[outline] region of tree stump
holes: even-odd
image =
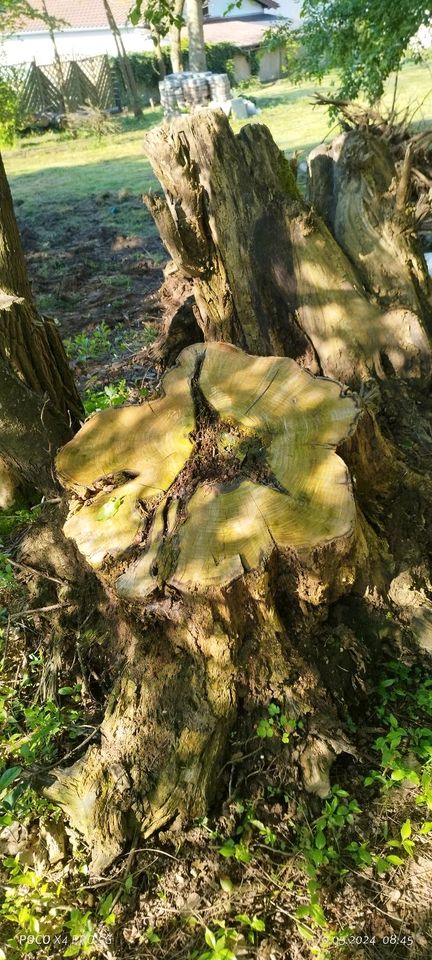
[[[326,203],[316,209],[301,198],[289,163],[274,142],[268,129],[260,124],[248,125],[236,137],[223,113],[213,112],[180,119],[150,131],[145,138],[145,151],[163,187],[165,196],[146,198],[165,245],[183,276],[192,280],[200,325],[206,341],[223,340],[235,343],[253,354],[290,356],[312,371],[337,378],[353,387],[375,375],[409,377],[428,383],[431,371],[431,335],[429,293],[423,261],[407,228],[390,227],[394,256],[383,251],[387,209],[382,194],[392,180],[400,202],[403,193],[404,173],[398,179],[381,155],[371,158],[369,138],[357,139],[356,163],[362,168],[377,165],[377,174],[366,178],[370,216],[365,219],[365,235],[375,217],[382,227],[372,231],[368,241],[369,268],[360,269],[361,256],[353,256],[358,230],[358,214],[352,204],[339,207],[343,227],[332,235]],[[367,273],[374,270],[390,276],[379,301]],[[406,296],[395,302],[386,295],[397,288],[403,276]],[[382,266],[373,267],[375,259],[371,243],[381,239]],[[346,176],[352,175],[351,197],[355,196],[357,175],[346,161]],[[320,193],[327,196],[327,181]]]
[[[185,349],[162,381],[162,396],[145,403],[102,412],[91,418],[57,456],[58,475],[73,497],[64,530],[129,613],[129,642],[124,670],[113,690],[101,729],[101,742],[70,768],[56,771],[56,780],[46,793],[59,802],[93,849],[93,869],[100,872],[122,849],[126,838],[137,830],[146,837],[177,815],[202,816],[213,798],[230,733],[240,706],[254,718],[273,698],[293,717],[307,715],[314,733],[300,762],[307,789],[327,793],[329,767],[339,751],[346,748],[334,707],[319,679],[314,650],[300,653],[293,621],[300,604],[316,610],[348,591],[367,566],[368,548],[347,467],[335,450],[358,431],[360,404],[333,380],[313,377],[288,358],[255,357],[227,343],[199,343]],[[316,725],[327,733],[315,757]]]
[[[410,330],[410,336],[420,338],[422,333],[432,337],[432,318],[431,285],[426,263],[416,235],[416,226],[410,201],[411,171],[411,147],[409,143],[403,163],[397,172],[388,144],[385,140],[365,130],[353,130],[339,136],[330,144],[322,144],[311,153],[308,159],[309,177],[308,192],[311,202],[323,218],[340,246],[354,266],[367,293],[376,299],[384,313],[395,327],[400,323],[401,335],[404,328]],[[427,361],[427,351],[424,345],[424,356]],[[422,322],[422,331],[418,324],[419,317]]]

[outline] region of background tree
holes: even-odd
[[[108,0],[103,0],[104,7],[108,23],[115,42],[118,54],[118,60],[129,103],[133,110],[135,116],[138,117],[142,115],[142,109],[140,103],[139,95],[133,71],[125,49],[122,37]]]
[[[135,6],[130,15],[131,22],[136,26],[143,18],[150,28],[153,36],[158,38],[159,44],[161,39],[170,33],[171,41],[171,56],[173,69],[176,73],[182,69],[180,44],[181,40],[181,29],[184,24],[183,13],[185,0],[136,0]],[[206,70],[206,59],[203,26],[203,15],[202,0],[186,0],[188,40],[189,44],[189,69],[196,71]]]
[[[54,322],[41,316],[34,303],[28,278],[10,191],[3,163],[0,157],[0,508],[8,507],[23,490],[31,489],[44,492],[53,488],[54,481],[51,469],[52,459],[59,445],[72,434],[82,415],[82,407],[58,330]]]
[[[203,7],[202,0],[186,0],[188,41],[189,51],[189,70],[200,72],[206,70],[206,59],[203,24]]]
[[[397,5],[391,0],[376,0],[366,3],[362,0],[304,0],[301,13],[303,20],[301,35],[302,52],[300,60],[300,71],[302,76],[321,78],[330,70],[336,70],[340,78],[339,94],[349,98],[356,97],[363,92],[371,102],[382,96],[385,81],[391,72],[398,69],[409,42],[416,34],[420,27],[431,22],[431,7],[428,0],[405,0]]]
[[[182,72],[183,66],[181,52],[181,38],[182,28],[184,24],[183,15],[185,4],[185,0],[174,0],[174,19],[170,27],[170,54],[173,72]]]

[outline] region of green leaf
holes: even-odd
[[[270,703],[268,707],[268,713],[270,717],[274,717],[280,714],[280,707],[273,703]]]
[[[273,727],[271,725],[270,721],[263,717],[257,726],[256,731],[258,736],[262,738],[269,738],[273,737],[274,733]]]
[[[395,768],[391,773],[391,779],[394,781],[400,781],[405,779],[406,777],[406,773],[404,769],[400,768]]]
[[[23,768],[19,766],[14,766],[4,771],[0,778],[0,793],[4,791],[13,781],[17,779]]]
[[[251,928],[256,931],[261,932],[265,932],[266,927],[265,926],[265,922],[261,919],[254,916],[254,917],[251,924]]]
[[[215,934],[208,928],[206,928],[205,931],[205,940],[206,944],[214,950],[216,949],[216,947],[217,943]]]
[[[70,686],[65,686],[58,689],[58,693],[62,695],[66,695],[74,693],[74,688]]]
[[[319,832],[318,832],[315,838],[315,846],[318,850],[322,850],[325,848],[326,844],[326,839],[325,834],[321,831]]]
[[[402,840],[406,840],[410,837],[412,832],[411,821],[410,819],[407,819],[403,824],[400,831],[401,836]]]
[[[221,877],[220,876],[219,881],[221,888],[224,892],[230,893],[233,891],[234,887],[233,883],[229,877]]]
[[[411,856],[412,856],[415,846],[414,842],[411,840],[406,840],[402,841],[402,846],[407,853]]]
[[[306,905],[304,906],[296,909],[295,912],[295,917],[299,919],[303,919],[309,916],[310,912],[310,905]]]
[[[432,821],[425,821],[419,831],[420,835],[425,835],[431,832],[432,830]]]
[[[227,858],[233,857],[235,854],[235,850],[236,846],[234,840],[230,839],[224,843],[222,847],[218,848],[218,852],[223,856]]]
[[[155,944],[160,942],[161,939],[157,933],[155,932],[153,927],[148,927],[145,933],[145,935],[148,941]]]
[[[77,956],[81,950],[81,944],[73,944],[67,948],[62,956],[66,957],[70,957]]]
[[[307,927],[302,924],[298,922],[297,925],[298,930],[302,937],[306,940],[310,941],[314,939],[314,935],[313,934]]]
[[[235,849],[234,853],[235,857],[239,862],[248,863],[252,860],[252,856],[247,847],[244,844],[240,843],[235,845]]]
[[[133,877],[130,873],[126,878],[124,882],[124,890],[127,894],[128,893],[130,892],[133,886]]]
[[[394,865],[401,865],[404,863],[403,859],[398,856],[394,854],[389,854],[386,858],[386,860],[390,863]]]

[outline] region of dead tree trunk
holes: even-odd
[[[421,318],[428,335],[432,336],[432,323],[431,284],[425,261],[415,234],[415,222],[410,205],[411,167],[412,159],[410,142],[407,147],[403,163],[398,174],[386,141],[364,131],[353,130],[343,134],[330,144],[321,145],[309,155],[309,199],[326,223],[340,246],[353,264],[367,293],[377,299],[383,311],[393,308]]]
[[[117,605],[124,622],[123,671],[114,684],[101,729],[101,738],[71,767],[57,770],[47,791],[91,845],[94,871],[102,871],[136,834],[146,837],[177,816],[202,816],[222,783],[227,761],[235,764],[229,737],[234,724],[241,725],[248,743],[256,736],[256,724],[272,701],[284,717],[286,736],[277,759],[290,785],[324,796],[329,792],[331,765],[339,753],[354,751],[337,707],[341,682],[350,685],[356,699],[364,694],[336,666],[341,646],[322,657],[322,633],[330,610],[351,596],[384,610],[397,575],[432,550],[431,538],[425,524],[432,500],[431,480],[412,469],[390,435],[383,436],[373,409],[380,391],[375,383],[362,390],[362,400],[328,374],[354,385],[376,374],[411,375],[423,388],[430,371],[430,347],[420,300],[406,330],[395,319],[394,303],[378,304],[362,283],[360,273],[321,218],[299,197],[289,166],[264,127],[247,128],[236,139],[223,116],[204,115],[162,128],[148,135],[147,151],[163,182],[166,200],[149,199],[164,240],[185,279],[185,295],[193,292],[204,341],[186,347],[163,379],[159,395],[142,405],[104,411],[91,418],[57,456],[58,475],[69,494],[69,513],[64,529]],[[383,387],[393,391],[398,418],[409,409],[406,385],[393,376]],[[289,731],[301,716],[304,733],[295,750],[290,745]],[[371,654],[351,630],[349,642],[366,659]],[[294,361],[326,375],[317,378]]]
[[[54,482],[50,466],[56,450],[74,432],[82,415],[82,406],[55,322],[40,317],[34,304],[28,279],[10,192],[3,164],[0,157],[0,457],[5,475],[7,464],[10,475],[8,501],[11,497],[11,491],[23,484],[41,490],[52,489]]]
[[[146,198],[166,246],[182,274],[193,279],[195,298],[205,339],[234,341],[253,353],[291,356],[309,369],[355,385],[375,374],[381,377],[390,371],[428,381],[431,371],[431,341],[425,265],[414,246],[411,234],[404,229],[404,243],[398,246],[399,259],[393,259],[391,279],[378,304],[363,281],[364,273],[358,269],[358,258],[349,258],[348,240],[341,247],[317,212],[300,198],[289,163],[273,141],[267,128],[257,124],[246,126],[236,137],[222,113],[183,119],[151,131],[146,138],[146,152],[164,188],[165,198]],[[388,294],[404,277],[403,290],[411,270],[411,300],[395,300]],[[378,175],[370,204],[378,221],[386,221],[382,211],[381,186]],[[344,234],[357,236],[355,224],[346,217]]]
[[[251,357],[230,344],[196,344],[183,351],[176,366],[164,376],[162,397],[142,406],[104,412],[92,418],[61,452],[56,463],[62,481],[75,494],[64,531],[118,597],[130,604],[135,619],[126,668],[116,684],[102,727],[102,741],[70,768],[59,771],[47,795],[58,802],[92,847],[94,870],[102,870],[120,851],[131,828],[148,836],[180,812],[185,816],[202,816],[212,796],[241,697],[243,709],[255,718],[272,699],[282,704],[292,721],[306,711],[314,730],[320,723],[327,732],[315,759],[312,743],[306,744],[302,762],[306,789],[327,792],[330,764],[343,747],[336,714],[313,662],[313,652],[297,652],[290,630],[292,611],[304,602],[311,611],[368,582],[371,555],[380,564],[378,540],[358,513],[347,468],[335,451],[338,444],[356,433],[362,415],[357,400],[342,395],[339,383],[313,378],[289,358]],[[296,694],[291,680],[297,672],[309,677],[306,691]]]

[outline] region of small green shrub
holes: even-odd
[[[108,408],[122,405],[128,401],[128,390],[126,380],[122,379],[116,383],[106,385],[102,391],[94,391],[90,389],[86,389],[84,400],[84,408],[87,416],[94,412]]]
[[[91,360],[99,359],[107,354],[110,348],[110,328],[105,322],[101,322],[90,334],[83,331],[71,338],[67,338],[63,340],[68,358],[76,362],[84,362]]]
[[[37,505],[30,510],[26,509],[16,510],[12,512],[0,512],[0,545],[4,538],[8,537],[21,526],[28,525],[34,522],[39,518],[41,506]]]
[[[24,120],[24,116],[21,105],[21,94],[20,73],[19,68],[10,67],[0,71],[0,142],[6,145],[12,145],[15,139],[17,133]]]

